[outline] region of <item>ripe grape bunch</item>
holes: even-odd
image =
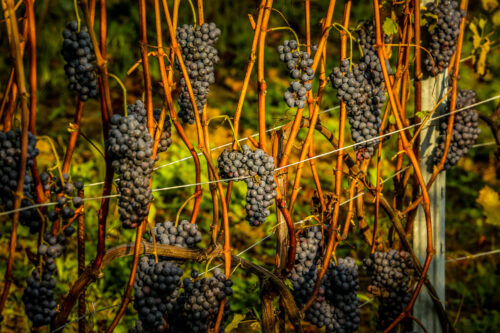
[[[137,114],[133,112],[126,117],[119,115],[113,115],[110,122],[111,126],[107,143],[107,148],[112,160],[112,165],[115,171],[119,175],[118,186],[118,191],[120,195],[118,204],[119,208],[120,218],[124,227],[131,228],[135,228],[147,217],[149,210],[149,205],[153,198],[149,182],[154,167],[153,154],[153,140],[145,125],[139,121]]]
[[[304,108],[307,97],[307,92],[313,88],[310,82],[314,77],[314,72],[311,66],[313,65],[314,61],[306,51],[299,51],[297,41],[293,40],[285,40],[283,45],[279,45],[278,49],[280,60],[286,63],[288,70],[293,81],[290,82],[290,85],[284,94],[284,100],[290,108],[297,107],[300,109]]]
[[[319,328],[325,327],[327,332],[352,332],[356,331],[360,321],[360,313],[358,308],[359,300],[356,295],[359,285],[358,270],[353,258],[339,258],[338,264],[330,264],[324,278],[316,299],[312,306],[306,312],[306,319]],[[318,267],[321,263],[321,246],[323,238],[323,234],[320,227],[311,227],[305,236],[300,237],[298,241],[295,263],[290,275],[293,288],[293,294],[296,301],[299,305],[305,304],[313,292],[318,273]]]
[[[455,113],[455,116],[449,150],[447,154],[444,169],[446,170],[455,165],[462,156],[466,154],[471,147],[475,144],[480,132],[478,121],[478,113],[472,108],[466,108],[476,102],[477,96],[473,90],[462,90],[457,93],[456,108],[458,110],[465,108],[465,110]],[[440,162],[444,152],[446,140],[446,134],[448,126],[448,116],[440,119],[440,133],[437,141],[437,145],[433,152],[433,164],[436,165]],[[447,106],[444,110],[445,114],[450,112],[450,103],[448,102]]]
[[[195,248],[198,243],[202,240],[202,236],[197,225],[195,224],[191,224],[188,220],[184,220],[179,222],[178,226],[175,225],[175,222],[166,221],[166,222],[157,224],[153,229],[154,235],[156,241],[163,245],[177,246],[185,248]]]
[[[381,89],[385,90],[384,78],[381,63],[374,45],[376,44],[376,35],[375,31],[376,27],[373,21],[369,21],[364,23],[358,31],[360,45],[363,52],[363,57],[361,58],[361,62],[366,64],[366,75],[368,80],[372,85]],[[392,75],[392,68],[386,58],[385,63],[389,75]],[[390,43],[391,37],[384,34],[384,40],[386,44]]]
[[[171,135],[171,131],[170,116],[167,114],[165,114],[165,118],[162,131],[161,131],[159,144],[158,149],[159,152],[165,152],[169,148],[172,143]],[[134,104],[127,105],[127,110],[128,114],[134,113],[139,122],[144,126],[147,126],[147,111],[144,104],[141,100],[137,100]],[[159,128],[158,125],[161,113],[162,110],[157,109],[153,110],[153,116],[155,123],[155,135],[156,137],[156,132]]]
[[[70,21],[67,25],[63,32],[64,41],[62,47],[62,54],[66,63],[64,69],[69,81],[68,89],[77,93],[82,101],[86,101],[90,98],[97,98],[98,94],[94,62],[96,58],[94,50],[87,27],[82,25],[78,31],[79,26],[77,21]]]
[[[163,324],[169,321],[168,318],[172,318],[178,306],[179,289],[181,284],[180,279],[183,274],[183,270],[171,260],[165,257],[160,256],[158,262],[155,261],[153,256],[146,256],[141,258],[136,275],[136,279],[134,283],[135,296],[134,303],[134,308],[139,312],[139,318],[134,327],[128,331],[132,333],[147,332],[167,332],[168,327]],[[175,222],[167,221],[156,225],[153,229],[153,235],[148,233],[151,241],[154,234],[156,242],[163,245],[176,246],[186,248],[196,248],[196,245],[201,241],[202,237],[197,225],[189,223],[187,220],[183,220],[176,227]]]
[[[14,209],[14,202],[15,198],[14,193],[16,193],[19,179],[21,148],[21,131],[17,130],[13,130],[6,132],[0,132],[0,203],[5,211]],[[33,164],[34,158],[38,155],[39,151],[36,147],[36,137],[28,131],[27,157],[23,189],[23,197],[21,200],[21,207],[33,206],[35,197],[34,192],[34,183],[32,178],[28,173]],[[36,209],[23,210],[19,214],[19,220],[21,224],[28,227],[31,233],[38,232],[41,222]]]
[[[449,62],[456,50],[460,27],[460,21],[466,15],[465,11],[459,9],[456,1],[448,0],[439,0],[439,4],[432,3],[427,6],[428,17],[434,17],[438,20],[435,23],[431,22],[427,25],[429,31],[430,39],[428,47],[432,58],[427,54],[424,61],[427,72],[436,75],[443,72],[449,66]]]
[[[377,137],[380,131],[381,121],[380,117],[381,109],[385,100],[385,95],[384,91],[380,86],[372,84],[367,78],[373,75],[368,72],[368,65],[363,61],[359,65],[353,64],[347,59],[344,59],[340,67],[335,67],[331,75],[331,81],[334,88],[337,89],[337,95],[340,100],[345,103],[348,117],[351,128],[351,134],[354,141],[359,144],[355,146],[358,160],[369,159],[373,154],[378,141]]]
[[[22,298],[27,316],[33,323],[34,328],[50,324],[56,314],[56,304],[54,292],[56,285],[57,268],[55,259],[63,255],[68,241],[67,238],[73,234],[75,230],[71,225],[68,225],[56,236],[49,232],[44,233],[44,241],[38,248],[38,253],[42,261],[42,265],[37,265],[27,280],[27,285],[24,291]]]
[[[215,82],[214,67],[219,61],[218,50],[213,46],[221,33],[220,29],[216,27],[215,23],[205,23],[200,26],[185,25],[178,27],[176,33],[178,42],[181,48],[182,57],[189,77],[195,98],[198,111],[201,116],[206,103],[209,90],[209,85]],[[182,87],[178,102],[180,107],[178,115],[185,123],[193,124],[195,120],[194,109],[191,103],[185,79],[181,78],[180,82]]]
[[[191,275],[193,279],[187,278],[183,280],[184,293],[178,298],[177,309],[174,311],[170,322],[172,326],[169,332],[206,332],[210,329],[214,329],[221,302],[225,300],[223,316],[221,323],[227,319],[230,313],[230,306],[227,298],[233,294],[232,288],[233,282],[225,277],[224,273],[219,269],[215,269],[212,277],[198,279],[198,271],[192,271]],[[221,324],[218,333],[224,332],[224,325]]]
[[[267,208],[273,204],[273,201],[277,194],[276,189],[277,186],[273,176],[275,167],[273,157],[268,155],[261,149],[257,149],[253,151],[246,145],[242,145],[242,151],[225,149],[218,158],[219,176],[224,179],[235,178],[243,178],[247,186],[246,205],[247,219],[252,226],[257,226],[263,223],[270,214],[270,212]]]
[[[376,252],[362,262],[370,277],[370,284],[367,291],[377,296],[380,302],[379,311],[379,323],[381,327],[385,327],[393,321],[401,312],[409,302],[410,298],[410,284],[411,272],[413,265],[409,253],[402,251],[392,250],[388,252]]]
[[[129,331],[134,332],[166,332],[167,328],[164,323],[167,321],[167,313],[172,311],[176,300],[181,283],[182,269],[170,261],[161,260],[156,263],[154,258],[150,256],[144,256],[140,258],[134,284],[135,295],[134,302],[134,308],[138,312],[139,318],[134,328]]]

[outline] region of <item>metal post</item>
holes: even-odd
[[[433,245],[436,251],[427,274],[428,278],[435,288],[440,301],[444,304],[445,296],[445,200],[446,172],[442,170],[429,191],[431,205],[430,209],[432,221]],[[430,295],[424,285],[413,309],[413,314],[426,328],[428,332],[441,333],[442,329]],[[447,91],[448,73],[443,73],[434,78],[430,77],[422,82],[422,111],[431,111]],[[439,133],[438,120],[431,122],[430,127],[421,130],[420,157],[420,167],[426,183],[432,175],[432,169],[429,169],[429,164],[432,160],[432,152],[436,143],[436,139]],[[413,246],[415,253],[422,265],[426,257],[427,235],[425,215],[421,205],[418,210],[413,229]],[[446,104],[442,102],[433,115],[439,114]],[[413,330],[419,332],[424,332],[415,322]],[[426,3],[431,1],[422,1]]]

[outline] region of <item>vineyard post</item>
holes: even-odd
[[[429,190],[429,195],[431,202],[431,213],[433,241],[433,247],[436,251],[427,273],[428,279],[435,288],[440,301],[444,307],[445,293],[445,202],[446,171],[442,171],[437,177],[434,184]],[[421,82],[421,111],[428,111],[433,110],[435,106],[447,92],[448,73],[446,71],[435,77],[429,77]],[[436,144],[439,133],[439,120],[433,120],[429,127],[422,129],[420,136],[420,167],[426,183],[432,176],[432,170],[429,170],[428,166],[432,159],[432,151]],[[418,297],[413,308],[413,314],[429,332],[443,332],[437,312],[428,310],[433,308],[433,302],[426,288],[424,288]],[[426,239],[427,235],[426,226],[426,221],[423,207],[419,206],[413,229],[413,247],[418,260],[423,264],[427,254]],[[422,328],[414,321],[414,331],[423,332]],[[444,102],[436,109],[435,114],[439,114],[445,106]],[[433,0],[422,0],[421,8],[429,3]]]

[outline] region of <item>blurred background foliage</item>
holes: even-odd
[[[471,150],[447,175],[446,230],[446,254],[450,258],[496,249],[500,220],[499,191],[499,164],[492,145]],[[72,0],[46,0],[35,2],[38,46],[38,136],[46,135],[55,140],[58,156],[63,156],[75,107],[75,98],[68,92],[61,53],[62,31],[66,23],[76,17]],[[248,60],[253,33],[247,15],[256,15],[257,1],[235,1],[205,0],[205,17],[207,22],[215,22],[222,32],[217,45],[222,60],[216,68],[216,84],[212,86],[208,104],[208,117],[234,114]],[[447,263],[446,275],[446,307],[459,332],[494,332],[500,329],[500,257],[493,255],[467,260]],[[470,1],[469,23],[464,44],[460,85],[461,89],[475,89],[480,101],[500,93],[500,53],[499,44],[500,7],[497,0]],[[141,66],[127,76],[127,72],[140,58],[138,7],[125,0],[108,0],[108,69],[126,84],[128,104],[143,96]],[[89,184],[104,180],[103,142],[99,102],[90,100],[85,106],[81,129],[87,139],[80,136],[71,167],[71,177]],[[130,257],[117,260],[103,270],[102,277],[87,290],[88,325],[95,331],[102,331],[114,316],[128,278],[131,261]],[[294,38],[288,31],[268,32],[265,54],[267,91],[267,128],[286,123],[293,117],[293,110],[288,110],[281,96],[288,85],[287,68],[279,61],[276,48],[283,40]],[[33,249],[36,239],[21,227],[14,268],[14,281],[4,314],[1,332],[28,332],[30,327],[21,300],[25,280],[32,268],[25,254],[27,248]],[[259,331],[260,304],[257,278],[237,268],[233,275],[235,283],[231,306],[236,315],[228,329],[243,332]],[[272,217],[260,228],[251,228],[245,220],[244,204],[245,194],[243,185],[237,183],[233,191],[230,212],[232,248],[237,253],[272,232],[276,217]],[[168,191],[156,192],[150,221],[173,220],[180,205],[193,194],[193,187]],[[157,170],[153,178],[153,189],[194,182],[194,165],[189,160]],[[303,0],[276,0],[273,7],[282,13],[304,43],[305,38]],[[58,259],[59,273],[57,292],[62,296],[77,276],[76,243],[71,241],[66,256]],[[242,114],[242,135],[254,134],[257,129],[257,100],[255,69]],[[294,220],[298,221],[312,214],[314,187],[309,168],[305,165],[301,191],[294,213]],[[116,200],[112,199],[108,224],[107,247],[133,241],[136,232],[121,228],[117,212]],[[97,214],[100,201],[86,201],[87,261],[95,257]],[[359,262],[370,252],[356,228],[339,249],[337,256],[351,255]],[[274,264],[275,238],[271,237],[243,255],[248,259],[270,267]],[[11,65],[4,21],[0,22],[0,95],[4,90]],[[215,147],[230,141],[233,136],[227,123],[219,119],[210,122],[211,146]],[[311,0],[311,31],[313,43],[319,39],[320,21],[326,10],[328,0]],[[324,191],[333,191],[332,168],[335,154],[316,160]],[[174,143],[167,152],[160,155],[159,166],[190,155],[173,130]],[[382,171],[383,178],[393,175],[396,136],[384,143]],[[0,245],[0,272],[4,273],[11,225],[8,218],[2,217]],[[208,187],[204,187],[204,197],[198,222],[208,240],[208,231],[212,216]],[[372,15],[371,1],[355,2],[352,10],[351,29]],[[339,33],[332,29],[327,52],[327,76],[338,61]],[[375,303],[367,303],[363,308],[360,332],[374,332]],[[39,168],[46,169],[54,166],[55,159],[46,141],[39,141]],[[156,108],[162,104],[157,63],[152,56],[150,60]],[[322,124],[334,133],[338,133],[338,109],[320,115]],[[155,51],[154,15],[151,1],[148,1],[148,50]],[[111,89],[114,112],[121,112],[123,104],[121,87],[111,79]],[[115,332],[126,332],[134,323],[136,316],[131,304]],[[192,11],[187,1],[181,1],[179,24],[193,24]],[[338,105],[334,90],[328,85],[322,104],[324,110]],[[331,150],[331,146],[320,136],[316,134],[314,147],[317,154]],[[286,22],[275,10],[271,16],[270,27],[286,26]],[[97,185],[86,188],[85,194],[87,198],[100,196],[102,187]],[[479,106],[478,110],[488,116],[493,112],[498,101]],[[490,130],[483,123],[480,143],[493,141]],[[335,9],[334,22],[342,22],[342,4],[339,0]],[[389,220],[382,218],[383,231],[380,236],[388,239]],[[187,263],[182,266],[188,274],[192,267],[204,271],[206,266]],[[372,202],[367,202],[368,223],[373,222]],[[391,197],[392,183],[387,182],[384,189],[385,196]],[[183,127],[195,143],[193,126]],[[188,205],[180,217],[188,219],[192,208]],[[290,162],[296,162],[300,149],[297,145]],[[359,292],[363,302],[370,299],[365,289]],[[71,323],[65,330],[76,331],[76,323]],[[24,9],[22,3],[18,10],[18,16],[22,16]],[[206,166],[203,162],[203,182],[206,178]],[[389,8],[391,1],[385,1],[385,9]],[[221,151],[215,151],[213,155],[215,160]],[[70,317],[73,321],[77,316],[75,311]],[[412,114],[411,101],[407,113]],[[301,130],[299,141],[305,136]],[[374,181],[374,167],[370,174]]]

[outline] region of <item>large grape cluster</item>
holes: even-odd
[[[427,71],[435,75],[441,73],[446,70],[452,57],[456,50],[460,27],[460,21],[465,15],[465,11],[459,9],[456,1],[444,0],[439,0],[438,4],[430,3],[427,8],[428,17],[437,17],[437,22],[430,20],[428,27],[430,38],[428,48],[432,58],[426,54],[424,62]]]
[[[278,49],[280,60],[287,64],[291,80],[290,85],[284,94],[284,100],[290,108],[296,107],[300,108],[304,108],[307,97],[307,92],[313,88],[310,82],[314,77],[314,72],[311,67],[314,61],[306,51],[299,51],[297,41],[293,40],[285,40],[283,45],[279,45]]]
[[[455,165],[462,156],[465,155],[476,141],[480,132],[478,121],[478,113],[472,108],[468,108],[454,114],[455,116],[450,146],[446,157],[445,170]],[[437,140],[437,144],[433,152],[433,164],[436,165],[440,162],[445,148],[446,138],[446,134],[448,126],[448,117],[444,117],[440,119],[440,133]],[[457,93],[456,106],[456,110],[462,109],[476,103],[477,97],[476,93],[471,90],[462,90]],[[447,107],[444,110],[447,114],[450,110],[450,104],[448,101]]]
[[[158,148],[158,152],[163,152],[167,150],[170,146],[172,142],[171,135],[171,131],[170,116],[166,113],[162,131],[160,136],[160,140]],[[139,122],[144,126],[147,126],[147,111],[144,104],[141,100],[137,100],[134,104],[127,104],[127,113],[129,114],[134,113]],[[156,109],[153,112],[153,117],[156,123],[155,135],[156,137],[156,130],[158,130],[158,124],[162,110]]]
[[[157,262],[151,257],[145,256],[140,259],[134,283],[135,296],[134,301],[134,308],[138,311],[141,329],[135,328],[135,332],[165,332],[167,328],[164,323],[167,321],[167,313],[173,310],[181,283],[182,269],[176,265],[168,261],[162,261]]]
[[[369,292],[377,296],[380,302],[379,311],[379,323],[381,327],[385,327],[395,319],[407,305],[410,299],[410,287],[411,271],[413,267],[409,252],[392,250],[388,252],[376,252],[362,262],[370,277],[370,284],[368,288]]]
[[[62,54],[66,63],[64,67],[67,76],[69,80],[68,88],[78,94],[81,100],[85,101],[91,98],[97,98],[98,94],[94,62],[96,58],[94,50],[88,30],[86,26],[81,26],[78,32],[78,21],[70,21],[67,25],[63,32],[64,41],[62,47]]]
[[[306,312],[306,319],[319,328],[325,327],[327,332],[353,332],[357,330],[360,320],[360,313],[358,308],[359,300],[356,295],[359,286],[359,282],[357,266],[352,258],[340,258],[337,264],[331,263],[328,268],[314,303]],[[318,273],[318,266],[321,262],[321,246],[323,239],[323,233],[320,227],[311,227],[306,234],[298,239],[295,263],[290,275],[293,288],[293,294],[296,301],[299,305],[305,304],[313,292]]]
[[[56,236],[49,232],[44,233],[44,242],[39,246],[38,251],[42,264],[33,270],[31,275],[27,280],[27,285],[24,291],[22,298],[27,316],[33,323],[34,328],[50,324],[56,314],[56,304],[54,293],[56,285],[57,266],[55,262],[56,258],[62,256],[65,250],[68,241],[67,238],[73,234],[75,230],[72,226],[66,226],[63,232]]]
[[[374,139],[379,135],[381,122],[380,115],[382,106],[385,101],[385,95],[384,90],[381,86],[371,83],[368,78],[373,75],[368,70],[368,65],[363,61],[359,65],[351,64],[349,60],[345,58],[340,67],[335,67],[331,76],[331,81],[334,87],[337,91],[337,97],[345,103],[347,111],[347,115],[351,128],[351,134],[354,141],[359,144],[355,146],[358,160],[369,159],[373,154],[379,139]],[[367,139],[372,141],[365,142]]]
[[[181,48],[182,56],[191,84],[195,98],[198,111],[201,114],[206,103],[209,90],[209,85],[215,82],[214,67],[219,61],[217,49],[213,46],[221,33],[220,29],[216,27],[215,23],[205,23],[200,26],[184,25],[176,29],[177,40]],[[185,80],[182,77],[180,81],[182,88],[178,103],[179,102],[180,109],[178,115],[186,123],[194,123],[195,118],[193,105],[192,106]]]
[[[241,151],[225,149],[218,158],[219,176],[224,179],[242,177],[247,185],[246,205],[247,219],[252,226],[257,226],[263,223],[270,214],[270,212],[267,208],[273,204],[273,201],[277,194],[276,189],[276,183],[273,176],[275,166],[273,157],[266,154],[263,150],[259,149],[252,151],[247,145],[243,145]]]
[[[119,115],[113,115],[111,118],[111,126],[108,139],[107,146],[108,151],[112,159],[112,164],[115,171],[119,176],[118,185],[118,191],[120,195],[118,204],[119,208],[120,217],[124,227],[131,228],[135,228],[147,217],[149,210],[149,205],[153,198],[149,182],[153,170],[154,162],[152,156],[153,141],[145,125],[138,120],[136,113],[131,113],[126,117]]]
[[[222,322],[223,323],[230,313],[230,307],[227,298],[232,295],[232,280],[226,278],[223,272],[219,269],[215,269],[212,277],[197,279],[197,272],[193,270],[192,275],[195,279],[185,278],[183,281],[184,293],[178,298],[177,311],[174,311],[172,320],[169,322],[172,326],[169,332],[206,332],[210,329],[214,329],[221,301],[225,300],[223,317]],[[222,323],[218,332],[224,332],[224,325]]]
[[[202,235],[197,225],[195,224],[191,224],[188,220],[184,220],[179,222],[178,226],[175,226],[175,222],[167,221],[163,223],[158,223],[153,229],[153,231],[156,241],[157,242],[163,245],[167,245],[188,248],[195,248],[198,243],[202,240]]]
[[[5,211],[14,209],[14,202],[19,178],[21,149],[21,131],[17,130],[13,130],[8,132],[0,132],[0,203]],[[40,153],[36,147],[36,137],[28,132],[27,159],[24,179],[23,194],[21,201],[21,207],[26,207],[34,204],[34,183],[29,173],[35,157]],[[22,225],[29,227],[31,233],[38,232],[41,222],[36,209],[30,209],[20,211],[19,220]]]

